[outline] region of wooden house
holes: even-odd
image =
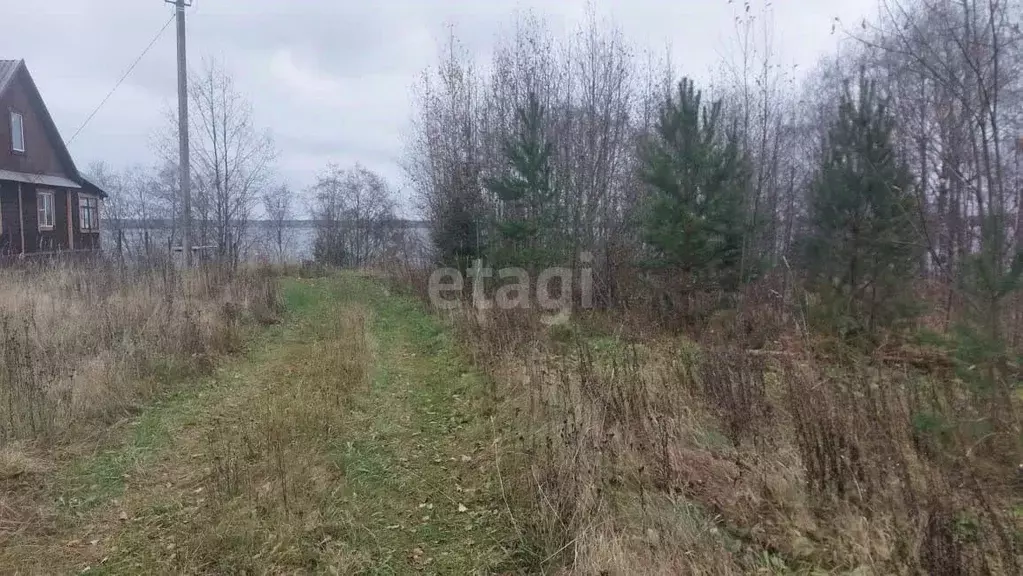
[[[23,60],[0,60],[0,256],[100,250],[101,210],[106,193],[80,175],[61,137]]]

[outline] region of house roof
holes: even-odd
[[[107,193],[97,185],[85,178],[83,176],[81,179],[81,185],[82,191],[90,194],[94,194],[104,199],[108,197]]]
[[[38,105],[38,112],[48,137],[51,141],[54,149],[68,172],[71,179],[77,182],[82,182],[82,178],[46,106],[44,101],[27,68],[24,60],[0,60],[0,98],[14,82],[20,72],[24,72],[25,85],[30,95]]]
[[[61,176],[57,176],[27,173],[8,170],[0,169],[0,180],[18,182],[48,186],[77,189],[84,187],[80,184]]]
[[[23,61],[19,60],[0,60],[0,95],[4,92],[8,84],[14,77],[19,65]]]

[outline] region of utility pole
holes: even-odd
[[[192,227],[189,140],[188,113],[188,93],[185,8],[191,6],[193,0],[163,0],[175,5],[176,14],[177,42],[178,103],[179,119],[179,184],[181,189],[183,208],[183,230],[182,247],[186,267],[190,267],[192,263]]]

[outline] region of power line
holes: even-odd
[[[147,46],[120,78],[109,92],[98,105],[89,115],[84,122],[74,133],[67,142],[68,147],[95,116],[132,72],[149,51],[157,42],[164,32],[175,19],[175,15],[172,15],[158,32]]]

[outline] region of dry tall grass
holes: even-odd
[[[991,397],[970,388],[946,352],[883,348],[871,356],[810,335],[792,312],[748,302],[743,311],[708,315],[696,341],[655,332],[647,323],[644,334],[619,335],[641,322],[604,313],[575,318],[571,325],[549,327],[522,310],[454,315],[467,345],[493,377],[497,413],[518,440],[504,443],[506,470],[521,470],[507,479],[526,510],[520,519],[536,568],[567,567],[576,574],[741,574],[753,572],[822,572],[964,574],[1013,574],[1022,570],[1023,492],[1019,471],[1018,430],[989,423]],[[618,327],[614,330],[592,330],[593,325]]]
[[[217,355],[237,350],[246,318],[271,323],[282,306],[275,281],[269,274],[251,271],[233,272],[211,268],[181,273],[172,269],[127,269],[100,262],[88,264],[49,264],[17,269],[5,269],[0,276],[0,448],[20,440],[51,441],[86,422],[107,423],[132,410],[182,376],[207,370]]]

